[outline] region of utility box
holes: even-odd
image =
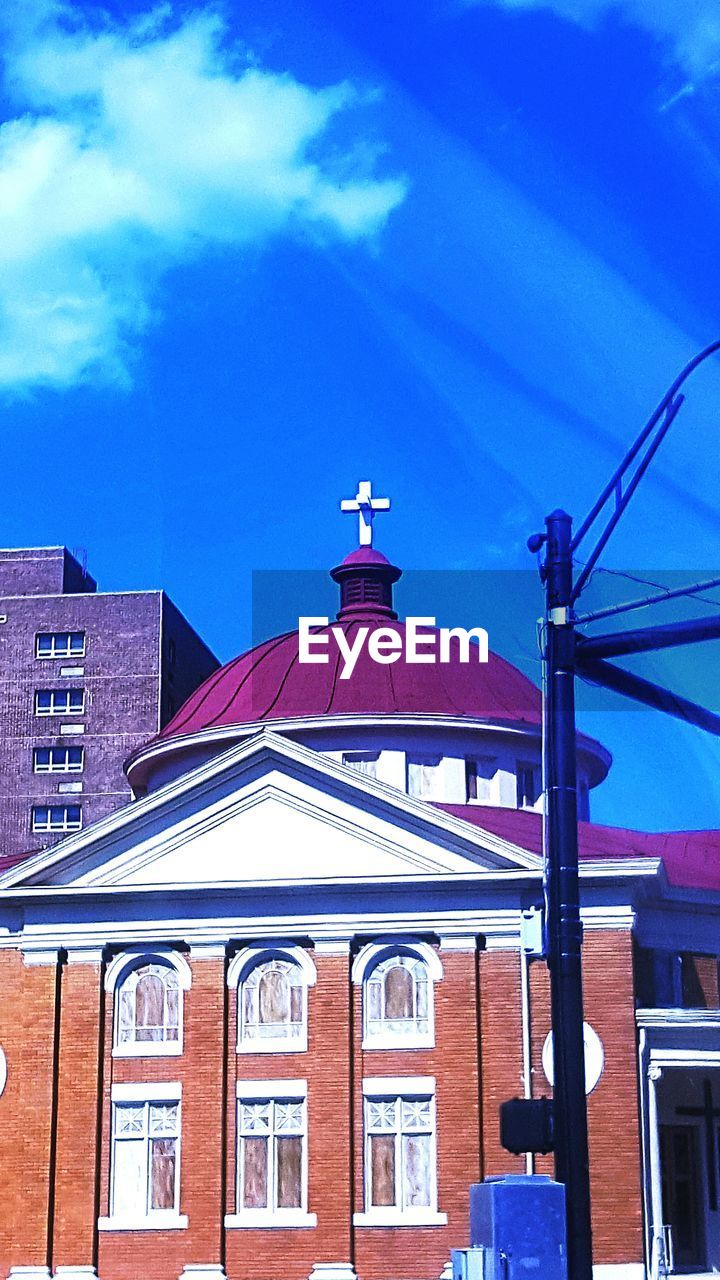
[[[470,1210],[471,1245],[484,1255],[482,1280],[568,1280],[565,1216],[565,1187],[544,1175],[506,1175],[487,1179],[471,1187]]]
[[[485,1250],[480,1248],[471,1248],[467,1249],[456,1249],[451,1251],[453,1280],[486,1280],[488,1273],[485,1266],[487,1255]]]

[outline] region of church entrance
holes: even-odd
[[[664,1269],[658,1268],[658,1276],[712,1277],[720,1274],[720,1070],[712,1068],[664,1069],[656,1080],[657,1098],[657,1153],[659,1157],[660,1201],[662,1209],[663,1259]]]
[[[702,1197],[697,1127],[692,1124],[662,1124],[660,1131],[663,1218],[668,1234],[675,1271],[704,1271],[707,1266],[705,1248]]]

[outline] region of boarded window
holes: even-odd
[[[113,1139],[111,1185],[111,1211],[114,1218],[125,1219],[151,1218],[154,1212],[176,1210],[178,1198],[179,1105],[175,1102],[161,1103],[132,1103],[113,1104]]]
[[[415,955],[391,955],[378,963],[366,979],[364,989],[364,1021],[366,1039],[403,1042],[412,1037],[427,1039],[431,1034],[431,995],[430,980],[425,962]]]
[[[396,962],[387,971],[385,975],[385,1016],[389,1019],[405,1019],[414,1017],[414,978],[409,969]]]
[[[370,1138],[371,1166],[371,1204],[384,1207],[393,1206],[396,1202],[395,1177],[395,1138],[391,1135],[372,1134]]]
[[[239,994],[240,1040],[298,1039],[304,1034],[306,1018],[306,985],[300,965],[293,961],[280,957],[275,957],[256,965],[242,982]]]
[[[407,763],[407,788],[410,795],[419,798],[439,801],[445,798],[443,794],[442,763],[441,757],[420,756],[413,758],[409,757]]]
[[[435,1141],[433,1100],[428,1097],[366,1098],[365,1110],[367,1143],[366,1194],[369,1208],[395,1208],[401,1211],[435,1207]]]
[[[179,1041],[181,1006],[179,982],[177,972],[169,965],[154,962],[141,965],[131,971],[123,980],[117,991],[116,1045],[158,1043],[170,1043]]]
[[[289,980],[285,971],[276,966],[266,969],[260,979],[258,989],[258,1002],[259,1022],[267,1024],[287,1023],[290,1018]]]
[[[267,1209],[269,1215],[284,1210],[305,1208],[304,1172],[306,1132],[306,1105],[304,1099],[272,1099],[241,1101],[238,1112],[239,1154],[238,1165],[238,1211]]]
[[[466,797],[468,802],[490,803],[494,797],[494,782],[497,772],[497,760],[493,757],[466,758]]]

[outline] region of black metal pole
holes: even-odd
[[[559,509],[547,517],[545,666],[545,733],[544,737],[546,800],[545,881],[548,963],[550,968],[554,1074],[555,1174],[566,1186],[568,1265],[569,1280],[592,1280],[592,1244],[586,1095],[585,1090],[581,953],[582,941],[579,893],[577,819],[575,705],[575,635],[572,612],[572,519]]]
[[[597,660],[585,660],[578,655],[576,659],[577,674],[588,682],[607,688],[720,737],[720,716],[664,687],[659,686],[608,662]]]
[[[701,618],[625,631],[588,637],[578,637],[578,653],[582,661],[588,661],[682,646],[695,642],[720,639],[720,614]]]

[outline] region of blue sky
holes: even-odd
[[[675,372],[695,350],[719,334],[717,228],[720,221],[720,24],[714,0],[553,0],[388,0],[383,6],[325,0],[244,0],[243,5],[24,5],[16,0],[4,16],[0,148],[0,383],[4,428],[3,544],[65,543],[87,547],[91,568],[105,589],[163,585],[225,660],[251,640],[251,572],[258,569],[325,569],[351,547],[354,529],[336,507],[366,475],[394,499],[378,544],[406,569],[527,571],[526,538],[556,504],[580,517]],[[604,562],[615,569],[713,571],[718,565],[717,473],[720,361],[697,374],[684,410]],[[599,819],[651,826],[718,825],[720,754],[714,742],[645,714],[592,711],[588,725],[611,745],[618,763],[594,810]],[[497,622],[497,646],[532,669],[535,599]],[[462,602],[439,574],[429,609],[441,616]],[[714,645],[703,656],[708,701],[716,696]],[[661,672],[683,683],[691,668],[679,660]]]

